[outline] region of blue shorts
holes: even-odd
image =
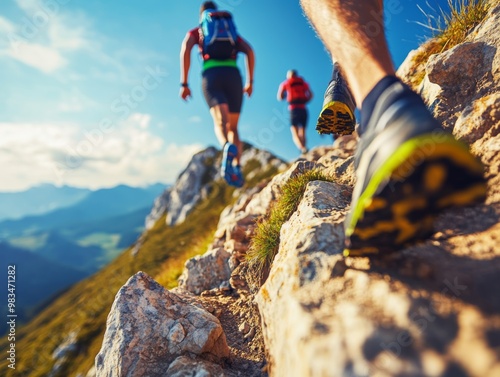
[[[308,119],[308,113],[306,108],[297,108],[290,110],[290,118],[291,126],[306,127]]]
[[[230,113],[240,113],[243,99],[243,87],[241,74],[238,68],[222,66],[220,67],[213,67],[205,70],[202,74],[202,91],[209,108],[211,108],[216,105],[227,104]]]

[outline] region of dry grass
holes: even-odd
[[[418,66],[426,63],[431,55],[444,52],[463,42],[474,28],[483,21],[487,14],[490,6],[488,0],[448,0],[448,10],[441,9],[437,10],[432,9],[433,13],[424,11],[420,6],[419,8],[427,19],[427,23],[419,23],[432,32],[431,38],[422,45],[421,52],[416,55],[413,59],[413,63]],[[421,70],[417,75],[411,78],[410,85],[415,88],[420,84],[425,75],[425,71]]]

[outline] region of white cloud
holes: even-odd
[[[24,43],[18,48],[11,48],[4,52],[4,54],[13,58],[27,65],[37,69],[45,73],[51,73],[63,67],[67,64],[67,60],[56,49],[38,44],[28,43]]]
[[[16,23],[0,16],[0,31],[7,36],[4,43],[0,47],[0,56],[9,57],[48,74],[54,73],[67,65],[68,61],[67,52],[90,49],[92,44],[84,29],[88,26],[85,17],[64,14],[64,5],[57,1],[45,2],[38,0],[16,0],[18,5],[25,13]]]
[[[80,112],[87,109],[97,106],[97,103],[92,99],[87,96],[77,87],[73,87],[67,92],[65,92],[61,99],[58,102],[57,110],[64,112]]]
[[[191,116],[188,120],[188,122],[193,123],[200,123],[202,122],[202,118],[200,116],[194,115],[196,116]]]
[[[130,115],[129,120],[130,121],[136,123],[141,129],[145,129],[149,127],[151,119],[151,117],[149,114],[135,113]]]
[[[87,49],[91,50],[93,46],[89,36],[87,34],[86,29],[89,29],[88,21],[82,16],[71,16],[72,20],[68,16],[60,14],[51,22],[47,31],[48,36],[53,47],[61,50],[72,51]]]
[[[1,16],[0,17],[0,33],[5,34],[7,34],[15,31],[15,26],[12,22],[5,18]]]
[[[40,9],[42,5],[40,0],[16,0],[17,5],[22,9],[28,12],[31,12],[36,11]]]
[[[108,129],[93,128],[82,132],[80,128],[71,124],[28,124],[0,123],[0,170],[5,179],[0,180],[0,191],[23,189],[44,182],[94,188],[114,186],[121,183],[138,186],[156,182],[172,183],[186,166],[193,154],[201,150],[202,146],[198,144],[186,145],[165,144],[163,139],[152,133],[143,125],[151,120],[148,114],[135,114],[127,120]]]

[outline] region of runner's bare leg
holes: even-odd
[[[390,55],[385,37],[382,12],[383,5],[382,0],[301,0],[301,6],[334,60],[339,62],[350,86],[357,105],[360,109],[363,100],[373,87],[383,78],[388,75],[395,75],[395,70]]]

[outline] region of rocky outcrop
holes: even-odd
[[[160,218],[165,214],[167,215],[166,220],[167,225],[171,226],[184,221],[187,215],[198,202],[206,195],[207,183],[212,181],[217,174],[214,162],[219,152],[214,147],[210,147],[194,155],[186,168],[179,176],[174,185],[166,190],[161,196],[156,199],[152,210],[146,219],[146,228],[150,229],[156,222]]]
[[[440,222],[436,237],[423,245],[406,249],[390,259],[343,258],[341,254],[343,241],[343,222],[349,203],[349,188],[335,183],[310,182],[296,212],[281,229],[279,251],[273,263],[269,276],[256,297],[262,318],[264,338],[269,354],[271,375],[281,376],[495,376],[500,370],[499,355],[495,340],[499,331],[500,307],[493,303],[495,287],[499,282],[500,254],[491,238],[500,237],[500,227],[489,229],[492,223],[499,223],[495,213],[499,206],[456,210]],[[471,229],[467,225],[467,218],[479,225]],[[322,160],[332,160],[332,152],[324,156]],[[462,236],[462,232],[470,233],[477,231],[476,235]],[[453,218],[454,228],[447,226]],[[469,248],[477,250],[472,256]]]
[[[224,333],[217,318],[199,307],[190,304],[177,295],[166,290],[142,271],[131,277],[118,293],[108,316],[106,332],[101,350],[96,358],[96,376],[118,377],[123,376],[145,376],[186,375],[194,370],[205,371],[202,375],[211,376],[222,375],[217,373],[209,374],[208,371],[219,371],[221,367],[212,364],[230,356]]]
[[[146,228],[150,229],[162,216],[166,214],[166,225],[172,226],[183,222],[192,209],[202,200],[206,198],[210,190],[214,189],[213,182],[222,179],[220,175],[220,153],[215,147],[210,147],[196,154],[195,154],[185,170],[179,176],[174,185],[166,190],[161,196],[156,199],[152,210],[146,219]],[[246,175],[246,180],[250,180],[255,177],[259,176],[264,171],[270,169],[282,170],[286,167],[286,163],[269,152],[264,150],[257,149],[248,144],[244,144],[244,150],[241,157],[241,163],[244,169],[251,165],[249,171]]]
[[[71,332],[66,338],[52,353],[52,358],[56,361],[49,375],[51,377],[56,376],[61,373],[61,370],[66,362],[69,355],[76,353],[78,350],[77,336],[77,332]]]
[[[318,167],[316,163],[309,161],[299,161],[284,173],[276,175],[266,187],[256,187],[242,195],[235,205],[227,207],[221,215],[217,230],[212,244],[209,249],[204,255],[193,258],[187,261],[183,273],[179,279],[179,286],[188,291],[197,294],[207,290],[214,289],[230,285],[230,278],[234,271],[244,260],[256,227],[256,220],[261,216],[266,214],[271,204],[280,194],[280,190],[290,177],[305,171]]]

